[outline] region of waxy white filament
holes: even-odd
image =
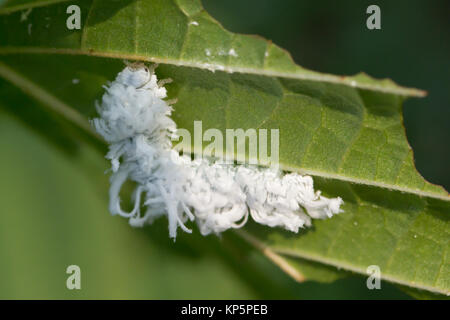
[[[254,166],[225,164],[204,159],[191,160],[189,156],[182,156],[172,148],[171,139],[176,137],[176,126],[171,117],[172,107],[164,100],[167,96],[163,83],[158,83],[156,75],[144,65],[136,64],[127,66],[109,86],[105,87],[106,92],[97,108],[100,117],[92,120],[92,124],[110,145],[106,157],[111,161],[112,169],[109,209],[113,215],[117,214],[127,218],[132,226],[142,226],[160,216],[167,215],[169,223],[169,236],[175,239],[178,226],[187,232],[192,232],[185,225],[188,220],[196,221],[202,234],[219,233],[231,228],[239,228],[245,224],[249,215],[258,223],[274,227],[278,226],[297,233],[300,227],[309,226],[312,218],[322,219],[341,212],[340,207],[343,202],[341,198],[329,199],[314,191],[312,178],[295,173],[285,174],[271,169]],[[134,195],[134,207],[131,212],[124,212],[121,207],[119,194],[122,186],[128,178],[138,183]],[[141,207],[146,207],[145,212],[141,213]]]

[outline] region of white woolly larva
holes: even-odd
[[[169,236],[175,239],[178,226],[188,233],[192,231],[185,226],[188,220],[195,220],[203,236],[212,233],[217,234],[231,228],[239,228],[245,224],[249,215],[257,222],[272,227],[280,227],[293,232],[298,232],[299,228],[311,225],[311,218],[324,219],[341,212],[342,198],[329,199],[314,191],[313,178],[295,173],[285,174],[269,168],[264,169],[253,165],[240,165],[224,164],[204,159],[194,159],[181,155],[173,149],[171,139],[176,137],[176,126],[171,117],[172,108],[166,100],[167,93],[164,87],[165,80],[159,82],[152,69],[142,64],[129,64],[107,87],[101,103],[96,105],[100,117],[91,121],[95,129],[110,145],[106,158],[110,160],[112,169],[109,210],[114,215],[119,215],[129,219],[131,226],[142,226],[163,215],[167,215],[169,224]],[[121,209],[119,192],[126,179],[134,180],[138,184],[134,193],[134,208],[129,212],[125,212]],[[141,202],[146,212],[141,213]]]

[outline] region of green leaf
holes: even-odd
[[[269,249],[275,253],[305,260],[325,267],[318,267],[316,273],[300,262],[292,264],[292,258],[285,258],[281,265],[290,265],[305,277],[319,280],[328,277],[320,274],[336,268],[366,275],[368,265],[379,265],[382,279],[410,287],[443,294],[450,294],[449,231],[449,197],[446,191],[425,181],[415,169],[412,151],[407,142],[402,122],[401,104],[406,96],[424,96],[423,91],[401,87],[389,80],[377,80],[363,74],[347,77],[317,73],[297,66],[286,52],[270,42],[257,37],[233,34],[225,30],[203,10],[199,1],[182,0],[114,1],[77,1],[82,13],[82,31],[66,29],[66,1],[48,1],[19,4],[13,1],[0,11],[0,76],[17,86],[47,109],[65,119],[96,140],[95,136],[85,120],[95,114],[93,104],[102,94],[102,86],[123,68],[122,59],[162,63],[157,70],[159,79],[169,77],[175,81],[167,87],[171,98],[178,98],[174,115],[178,126],[193,131],[193,120],[203,120],[203,128],[280,129],[280,162],[283,169],[313,175],[316,187],[328,196],[340,196],[345,200],[344,213],[325,221],[315,221],[314,227],[297,234],[251,225],[244,231],[256,247]],[[22,13],[33,6],[25,20]]]
[[[67,30],[66,25],[68,0],[43,0],[41,1],[10,1],[6,7],[0,10],[3,15],[0,37],[2,45],[0,54],[27,53],[47,53],[78,54],[147,61],[212,70],[218,70],[287,78],[310,80],[342,84],[354,87],[405,95],[422,96],[426,94],[422,90],[403,88],[387,79],[380,81],[363,74],[347,77],[343,77],[320,73],[305,69],[295,64],[288,53],[270,42],[259,37],[229,33],[203,9],[199,0],[149,0],[99,1],[86,0],[74,1],[81,7],[83,29],[79,32]],[[14,34],[7,31],[14,29]],[[29,7],[33,10],[28,13]]]

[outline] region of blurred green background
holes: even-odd
[[[397,287],[382,282],[382,290],[367,291],[364,277],[353,276],[328,284],[308,282],[297,284],[257,253],[240,248],[229,234],[221,238],[181,234],[174,244],[167,236],[167,222],[162,220],[153,226],[137,230],[129,227],[125,219],[109,216],[105,191],[99,185],[105,186],[107,177],[100,174],[109,167],[89,146],[81,146],[82,160],[102,177],[95,179],[67,154],[57,150],[28,126],[3,109],[0,104],[0,204],[0,298],[59,298],[131,298],[168,299],[197,298],[209,299],[296,298],[354,299],[407,298]],[[389,77],[401,84],[428,90],[428,98],[406,100],[404,112],[407,135],[414,149],[418,169],[430,182],[450,186],[448,139],[450,52],[449,29],[450,1],[374,1],[226,0],[203,0],[206,9],[228,29],[235,32],[258,34],[289,50],[299,65],[319,71],[340,74],[352,74],[362,70],[376,77]],[[382,14],[382,30],[370,31],[365,28],[365,10],[369,4],[379,4]],[[82,288],[79,292],[66,289],[66,267],[72,264],[81,266]],[[1,94],[12,94],[14,89],[0,79]]]

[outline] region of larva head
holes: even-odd
[[[145,86],[151,79],[153,72],[149,67],[142,63],[128,63],[126,68],[118,74],[116,81],[128,86],[132,86],[136,88],[141,88]]]

